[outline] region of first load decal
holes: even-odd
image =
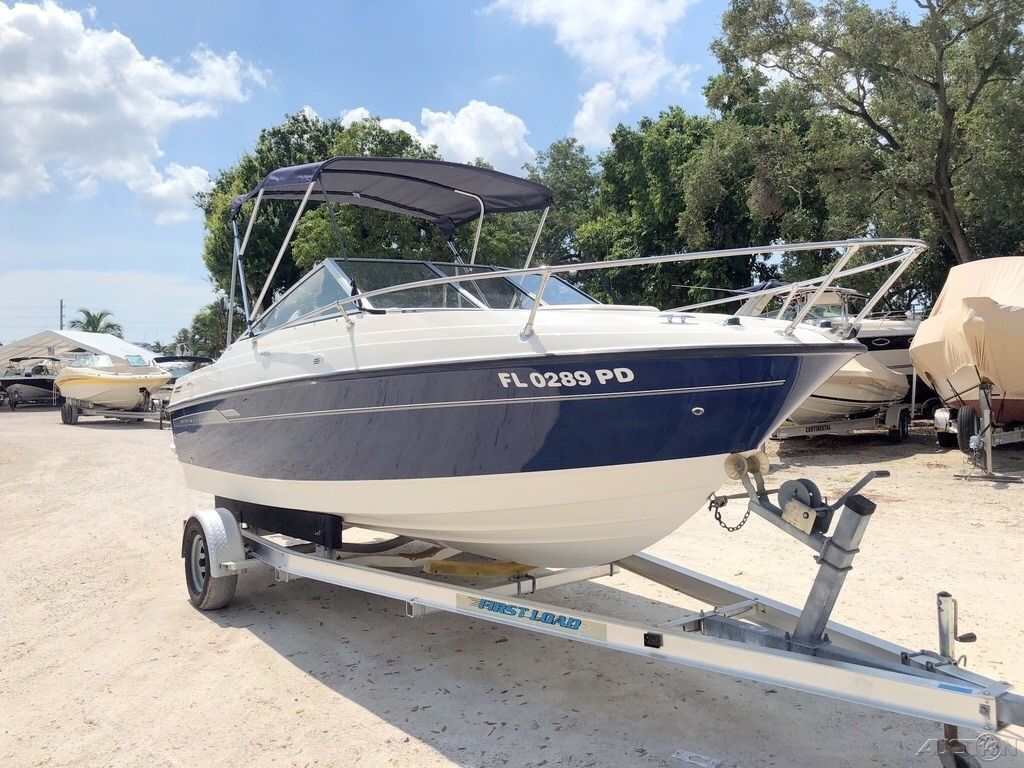
[[[496,619],[501,616],[507,623],[523,624],[526,628],[544,631],[557,630],[571,635],[606,640],[607,628],[605,624],[568,615],[488,598],[480,598],[470,595],[460,594],[456,597],[458,607],[469,612],[488,614],[489,618]],[[514,622],[507,622],[512,618]]]

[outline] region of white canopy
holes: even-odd
[[[64,330],[46,330],[24,338],[13,341],[0,347],[0,365],[13,358],[39,356],[51,356],[58,357],[78,352],[110,355],[121,358],[129,354],[142,356],[146,361],[151,363],[155,354],[149,350],[109,334]]]

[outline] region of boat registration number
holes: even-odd
[[[633,381],[635,376],[631,368],[619,368],[587,370],[573,370],[540,372],[536,371],[522,375],[515,372],[497,372],[498,379],[503,388],[545,388],[587,386],[592,384],[605,385],[613,382],[626,383]]]

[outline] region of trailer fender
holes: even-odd
[[[884,423],[885,426],[890,429],[899,427],[901,414],[905,410],[909,410],[909,406],[902,404],[898,404],[890,405],[885,412]]]
[[[208,552],[207,556],[211,575],[215,577],[227,576],[237,572],[237,566],[245,561],[245,549],[237,522],[230,512],[222,508],[197,510],[190,519],[196,519],[202,528],[206,538]],[[183,540],[182,547],[182,558],[187,557],[186,544]]]

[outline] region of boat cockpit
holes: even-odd
[[[324,319],[350,312],[368,311],[372,313],[391,311],[472,310],[529,309],[533,307],[541,276],[516,274],[505,278],[417,287],[360,300],[358,305],[340,302],[360,294],[434,279],[484,273],[500,273],[504,268],[486,265],[401,259],[357,258],[328,258],[312,270],[281,296],[252,326],[253,333],[257,335],[285,325]],[[541,305],[595,305],[597,301],[582,291],[556,276],[550,276]]]

